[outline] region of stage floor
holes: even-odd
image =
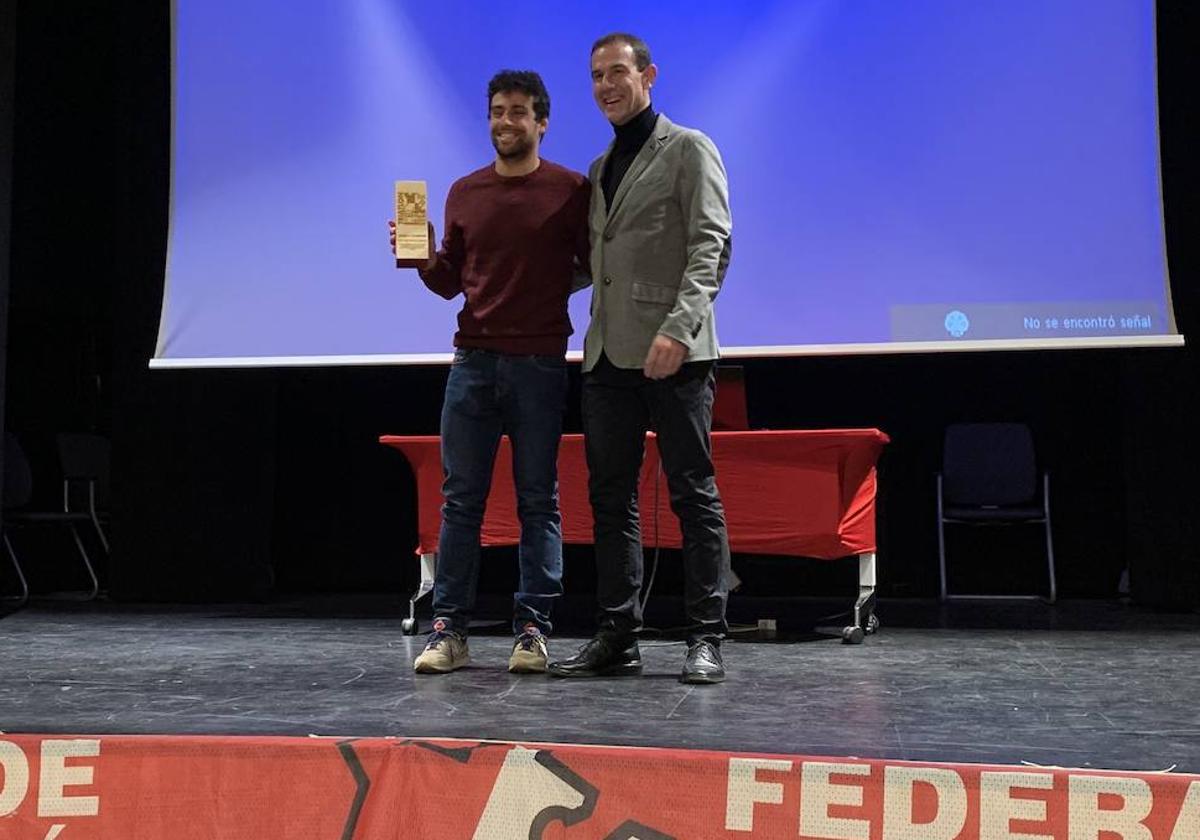
[[[472,666],[449,676],[416,676],[410,668],[422,639],[401,635],[397,599],[359,604],[297,603],[240,607],[136,607],[107,604],[36,604],[0,619],[0,730],[6,733],[399,736],[622,745],[950,762],[1047,765],[1123,770],[1200,772],[1200,615],[1159,615],[1105,602],[942,608],[925,602],[881,602],[882,631],[859,646],[845,646],[832,634],[813,633],[768,639],[742,634],[724,645],[730,680],[721,686],[689,687],[676,682],[684,651],[682,641],[644,641],[645,676],[571,681],[509,674],[504,670],[511,642],[499,625],[472,635]],[[553,638],[551,655],[566,656],[580,640]]]

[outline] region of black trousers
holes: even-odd
[[[632,641],[643,625],[639,594],[643,578],[643,556],[638,509],[638,480],[642,464],[646,430],[655,430],[669,493],[671,508],[680,521],[689,643],[706,640],[717,644],[727,631],[725,583],[730,560],[724,511],[716,484],[711,452],[711,430],[715,375],[715,362],[686,362],[676,374],[664,380],[648,380],[640,370],[617,369],[603,354],[595,368],[584,376],[582,409],[598,572],[599,632],[621,642]]]

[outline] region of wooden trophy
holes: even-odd
[[[427,214],[427,187],[425,181],[395,181],[395,255],[397,267],[424,268],[431,258]]]

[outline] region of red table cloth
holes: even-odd
[[[717,482],[726,510],[730,545],[733,552],[784,555],[831,559],[875,551],[876,462],[889,437],[877,429],[713,432],[712,439]],[[441,483],[440,439],[436,436],[382,436],[380,442],[401,451],[412,467],[417,484],[419,554],[436,553],[440,525]],[[569,544],[591,544],[593,525],[587,491],[587,471],[582,435],[563,435],[558,461],[563,540]],[[670,509],[666,479],[658,473],[660,460],[653,433],[648,435],[639,491],[643,543],[678,548],[682,541],[677,521]],[[520,536],[512,476],[511,448],[506,436],[499,447],[481,537],[484,546],[517,545]]]

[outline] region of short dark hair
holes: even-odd
[[[630,33],[614,32],[600,38],[592,45],[591,54],[593,54],[599,49],[607,45],[621,43],[628,44],[633,50],[636,66],[639,71],[644,71],[651,63],[651,56],[649,48],[645,41],[639,37]]]
[[[488,85],[487,97],[489,114],[493,97],[498,93],[507,93],[518,92],[526,94],[532,99],[535,119],[539,121],[548,118],[550,111],[550,98],[542,79],[538,73],[531,71],[501,70],[493,76]]]

